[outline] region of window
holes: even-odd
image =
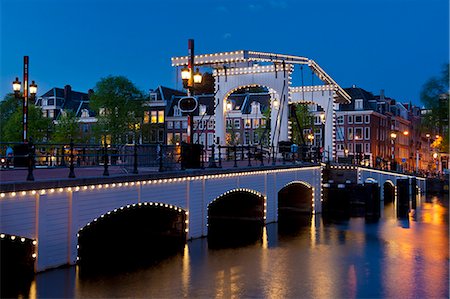
[[[188,125],[187,121],[182,121],[182,129],[187,129]]]
[[[354,119],[354,123],[357,124],[362,124],[363,120],[363,116],[361,115],[355,115]]]
[[[261,127],[264,128],[266,127],[266,119],[262,119],[260,120],[261,124]]]
[[[174,108],[174,116],[181,116],[181,111],[178,106],[174,106],[173,110]]]
[[[345,147],[344,149],[344,144],[339,143],[339,144],[336,145],[336,149],[339,151],[344,151]]]
[[[144,124],[148,124],[150,119],[149,111],[144,111],[144,117],[143,122]]]
[[[259,119],[253,119],[253,128],[259,128]]]
[[[240,129],[240,119],[234,119],[234,128],[239,129]]]
[[[195,121],[194,122],[194,127],[199,129],[202,130],[203,130],[204,126],[203,128],[203,122],[197,120]]]
[[[158,142],[163,143],[164,141],[164,130],[160,130],[162,129],[158,130]]]
[[[206,113],[206,105],[200,105],[199,108],[199,115],[205,115]]]
[[[249,119],[245,119],[244,122],[244,128],[251,128],[251,120]]]
[[[164,123],[164,112],[163,110],[159,110],[158,113],[158,123]]]
[[[153,124],[157,123],[157,113],[159,112],[155,111],[151,111],[151,123]]]
[[[150,101],[157,101],[157,93],[150,93]]]
[[[337,127],[336,130],[336,141],[344,141],[344,128],[342,127]]]
[[[365,127],[364,130],[364,139],[369,140],[370,138],[370,127]]]
[[[250,136],[250,132],[246,131],[244,133],[244,144],[249,144],[251,143]]]
[[[357,153],[361,153],[362,151],[362,144],[361,143],[357,143],[356,145],[355,143],[356,151]]]
[[[342,116],[338,116],[337,119],[337,124],[342,125],[344,124],[344,116],[340,115]]]
[[[174,124],[175,129],[180,129],[181,127],[181,122],[179,121],[175,121]]]
[[[214,142],[214,134],[212,133],[208,133],[207,136],[207,143],[208,145],[212,145]]]
[[[81,117],[85,118],[89,117],[89,111],[86,109],[82,109]]]
[[[230,119],[226,119],[226,127],[227,129],[231,129],[232,127],[232,120]]]
[[[371,152],[370,149],[370,143],[365,143],[365,153],[370,153]]]
[[[169,145],[172,144],[176,143],[175,142],[175,140],[173,138],[173,133],[168,133],[167,136],[167,140]]]
[[[316,116],[318,115],[314,116],[314,124],[316,125],[320,125],[321,124],[321,120],[320,116]]]
[[[251,105],[251,114],[256,114],[260,113],[260,103],[258,102],[252,102]]]
[[[356,139],[357,138],[359,140],[363,139],[363,129],[361,127],[355,128],[354,134]]]
[[[83,131],[84,133],[88,133],[89,129],[89,125],[85,124],[83,124],[82,128],[83,126]]]
[[[54,105],[54,99],[48,99],[47,104],[48,105]]]
[[[209,120],[208,123],[208,129],[213,130],[214,128],[214,120]]]
[[[50,118],[54,118],[54,110],[52,109],[50,110],[48,110],[48,117]]]
[[[370,115],[364,115],[364,121],[366,124],[370,123]]]
[[[350,115],[348,117],[348,122],[349,124],[353,124],[353,117],[354,116]]]
[[[361,99],[356,99],[355,102],[355,110],[363,110],[363,100]]]
[[[167,124],[167,128],[169,129],[173,129],[173,122],[172,121],[168,121]]]
[[[253,144],[258,144],[259,142],[258,134],[257,132],[253,132]]]
[[[347,132],[348,140],[353,140],[353,128],[351,127],[349,127]]]

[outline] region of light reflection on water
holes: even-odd
[[[420,203],[421,208],[407,219],[396,220],[393,205],[386,206],[383,212],[383,219],[376,223],[366,223],[364,218],[351,218],[350,220],[325,224],[320,216],[312,216],[311,224],[284,233],[278,230],[278,224],[270,224],[263,230],[263,240],[256,244],[239,248],[209,250],[206,239],[195,240],[188,243],[183,253],[165,260],[154,266],[136,271],[87,279],[79,278],[76,267],[54,270],[37,275],[30,290],[30,297],[170,297],[224,297],[229,298],[244,297],[287,298],[355,298],[380,297],[403,298],[448,298],[449,268],[448,239],[448,200],[444,203],[435,197]]]

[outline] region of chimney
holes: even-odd
[[[88,99],[90,100],[92,95],[94,94],[94,90],[93,89],[89,89],[88,92]]]
[[[66,101],[70,101],[71,99],[71,87],[70,85],[66,85],[64,88],[64,98]]]

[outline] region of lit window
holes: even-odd
[[[198,113],[201,115],[205,115],[206,113],[206,105],[200,105],[199,108],[200,112]]]
[[[155,111],[151,111],[151,123],[153,124],[157,123],[157,113],[159,112]]]
[[[164,123],[164,112],[165,111],[162,110],[158,111],[158,123]]]
[[[350,127],[347,132],[348,140],[353,140],[353,129],[354,128]]]
[[[251,120],[249,119],[245,119],[244,122],[244,128],[251,128]]]
[[[150,119],[149,112],[150,111],[144,111],[144,121],[143,119],[144,124],[148,124]]]
[[[253,128],[259,128],[259,119],[253,119]]]

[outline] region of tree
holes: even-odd
[[[143,93],[129,80],[125,77],[121,76],[109,76],[102,79],[97,83],[90,101],[90,108],[97,112],[98,122],[93,129],[98,138],[105,138],[110,143],[119,143],[126,141],[126,135],[133,131],[136,123],[138,123],[142,120],[143,114],[142,104],[143,102]]]
[[[18,100],[14,95],[13,93],[8,93],[5,97],[0,103],[0,139],[1,141],[5,141],[7,140],[5,134],[5,126],[6,124],[14,113],[20,108],[21,110],[22,104],[21,106],[22,101]]]
[[[292,124],[292,140],[295,144],[300,145],[306,145],[307,143],[304,134],[304,130],[310,128],[314,127],[313,117],[306,104],[300,104],[291,106],[291,115],[290,120]]]
[[[73,111],[64,111],[61,115],[57,123],[56,122],[54,133],[52,137],[52,141],[59,143],[69,143],[72,138],[76,142],[82,141],[80,137],[79,130],[79,124],[76,116]]]
[[[40,142],[44,141],[44,138],[48,135],[49,131],[52,126],[52,120],[43,116],[41,109],[34,106],[34,104],[30,104],[28,107],[28,133],[27,131],[28,138],[32,137],[34,142]],[[23,112],[21,107],[18,107],[14,113],[10,117],[2,128],[2,141],[9,142],[21,142],[23,137],[22,135],[23,119]]]
[[[443,70],[440,76],[430,78],[423,86],[420,96],[421,100],[425,107],[426,111],[422,120],[422,131],[429,133],[436,133],[443,137],[440,143],[435,146],[440,150],[447,152],[449,151],[448,121],[449,117],[449,64],[446,64],[443,68]]]

